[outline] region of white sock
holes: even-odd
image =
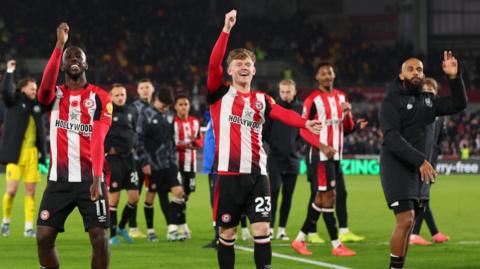
[[[178,228],[184,231],[185,232],[190,232],[189,228],[187,224],[182,224],[178,225]]]
[[[3,223],[5,224],[9,224],[10,222],[10,218],[3,218]]]
[[[345,234],[349,233],[349,229],[347,228],[339,228],[339,234]]]
[[[334,249],[335,248],[336,248],[340,246],[341,244],[339,240],[338,239],[336,240],[332,240],[331,243]]]
[[[249,233],[249,229],[245,227],[246,228],[242,228],[242,233]]]
[[[278,227],[277,232],[277,234],[286,234],[285,229],[284,227]]]
[[[306,234],[301,231],[300,231],[297,236],[295,240],[303,242],[305,241]]]
[[[32,222],[25,222],[25,231],[33,229],[33,225]]]
[[[315,232],[311,232],[307,234],[310,236],[312,236],[319,235]]]
[[[274,229],[273,228],[269,228],[271,229],[269,230],[271,235],[273,236],[274,234]]]
[[[138,227],[132,227],[128,230],[133,231],[138,231]]]
[[[153,229],[147,229],[147,233],[150,234],[155,233],[155,230]]]
[[[176,231],[178,229],[177,225],[171,224],[169,224],[168,227],[168,231],[169,233],[173,231]]]

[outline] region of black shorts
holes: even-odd
[[[77,207],[82,215],[85,231],[93,227],[99,227],[107,229],[109,226],[108,199],[106,199],[106,187],[104,183],[101,183],[102,195],[100,199],[96,201],[91,200],[90,190],[91,182],[60,182],[48,181],[47,186],[43,195],[38,214],[37,225],[49,226],[57,228],[59,232],[64,232],[64,223],[70,213]]]
[[[145,176],[145,185],[148,192],[166,191],[167,192],[173,187],[177,186],[181,186],[181,183],[179,179],[178,170],[176,166],[174,166],[169,168],[157,170],[152,170],[152,175],[148,176]]]
[[[424,201],[410,200],[399,200],[388,204],[388,207],[393,210],[393,211],[395,215],[404,212],[412,210],[414,210],[416,216],[417,215],[423,210],[425,210],[424,203]]]
[[[238,225],[242,214],[246,214],[251,223],[262,222],[270,222],[271,216],[271,200],[269,182],[266,176],[262,175],[252,175],[218,175],[217,181],[215,185],[214,196],[214,207],[213,211],[214,221],[221,227],[234,227]]]
[[[186,195],[188,196],[190,193],[195,191],[196,186],[196,182],[195,178],[196,174],[195,172],[190,172],[180,171],[179,174],[180,179],[184,190]]]
[[[337,179],[341,177],[341,172],[340,161],[328,160],[326,161],[315,161],[308,164],[307,169],[307,176],[312,186],[312,190],[322,192],[331,190],[335,188]]]
[[[139,182],[138,174],[136,170],[134,160],[131,154],[127,156],[112,155],[108,155],[106,158],[109,165],[110,177],[109,192],[117,192],[123,189],[130,190],[138,190],[138,180]]]

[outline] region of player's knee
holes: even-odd
[[[263,222],[259,223],[253,223],[251,226],[254,236],[265,236],[270,234],[270,227],[268,222]]]
[[[137,196],[132,196],[134,197],[129,197],[128,199],[128,203],[130,203],[132,205],[137,205],[139,200],[139,197]]]
[[[185,193],[182,187],[178,186],[179,187],[175,187],[172,189],[172,193],[173,197],[177,198],[178,199],[184,199],[185,197]]]
[[[400,219],[397,224],[398,227],[403,230],[408,230],[412,228],[414,224],[414,219],[413,215],[411,216],[406,216]]]
[[[235,227],[231,228],[224,228],[220,227],[220,236],[225,239],[230,240],[235,240],[236,238],[236,229]]]
[[[100,249],[104,248],[108,248],[108,239],[107,234],[103,229],[99,228],[97,229],[91,229],[90,232],[89,230],[91,243],[94,248]]]
[[[42,249],[50,249],[54,248],[55,244],[55,237],[51,235],[48,233],[43,232],[40,230],[38,230],[36,236],[37,246]]]

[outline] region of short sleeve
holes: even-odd
[[[97,104],[96,109],[94,115],[94,121],[99,121],[108,125],[109,126],[111,126],[112,120],[113,107],[111,99],[109,95],[103,90],[99,90],[95,96],[96,106]]]

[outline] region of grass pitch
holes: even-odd
[[[406,268],[454,268],[461,269],[480,268],[480,217],[478,208],[480,189],[480,177],[476,176],[442,176],[433,187],[431,205],[439,230],[452,237],[448,243],[429,246],[411,246],[406,264]],[[308,257],[302,257],[294,252],[285,241],[272,241],[273,252],[287,256],[273,257],[273,268],[329,268],[293,260],[286,258],[301,258],[349,268],[388,268],[390,249],[388,243],[394,224],[394,217],[391,211],[387,209],[378,176],[347,176],[346,181],[348,193],[349,225],[352,231],[367,238],[365,242],[347,245],[359,254],[355,257],[335,257],[330,254],[330,243],[312,246],[315,255]],[[155,228],[162,241],[152,244],[144,239],[136,240],[134,244],[111,248],[111,269],[191,268],[217,268],[215,250],[200,248],[212,239],[211,212],[209,204],[208,181],[206,175],[198,175],[197,180],[197,191],[193,193],[188,204],[187,219],[193,234],[193,239],[183,242],[167,242],[165,238],[166,226],[157,200],[155,206]],[[39,267],[36,254],[35,240],[23,238],[23,187],[14,201],[13,215],[10,237],[0,239],[0,268],[22,269]],[[65,233],[58,235],[57,244],[62,268],[89,268],[91,251],[87,234],[83,230],[82,221],[77,209],[67,220]],[[293,239],[301,226],[305,217],[309,192],[305,176],[299,176],[297,183],[287,230],[288,235]],[[236,250],[236,268],[254,268],[252,253],[244,250]],[[139,227],[145,232],[145,221],[141,202],[138,212]],[[321,218],[318,225],[319,234],[324,238],[328,238],[323,222]],[[37,192],[37,208],[46,182],[44,177]],[[237,246],[253,247],[253,243],[237,240]],[[4,193],[5,181],[3,173],[0,177],[0,192]],[[422,228],[422,234],[425,238],[431,239],[425,224]],[[120,208],[125,204],[123,199]]]

